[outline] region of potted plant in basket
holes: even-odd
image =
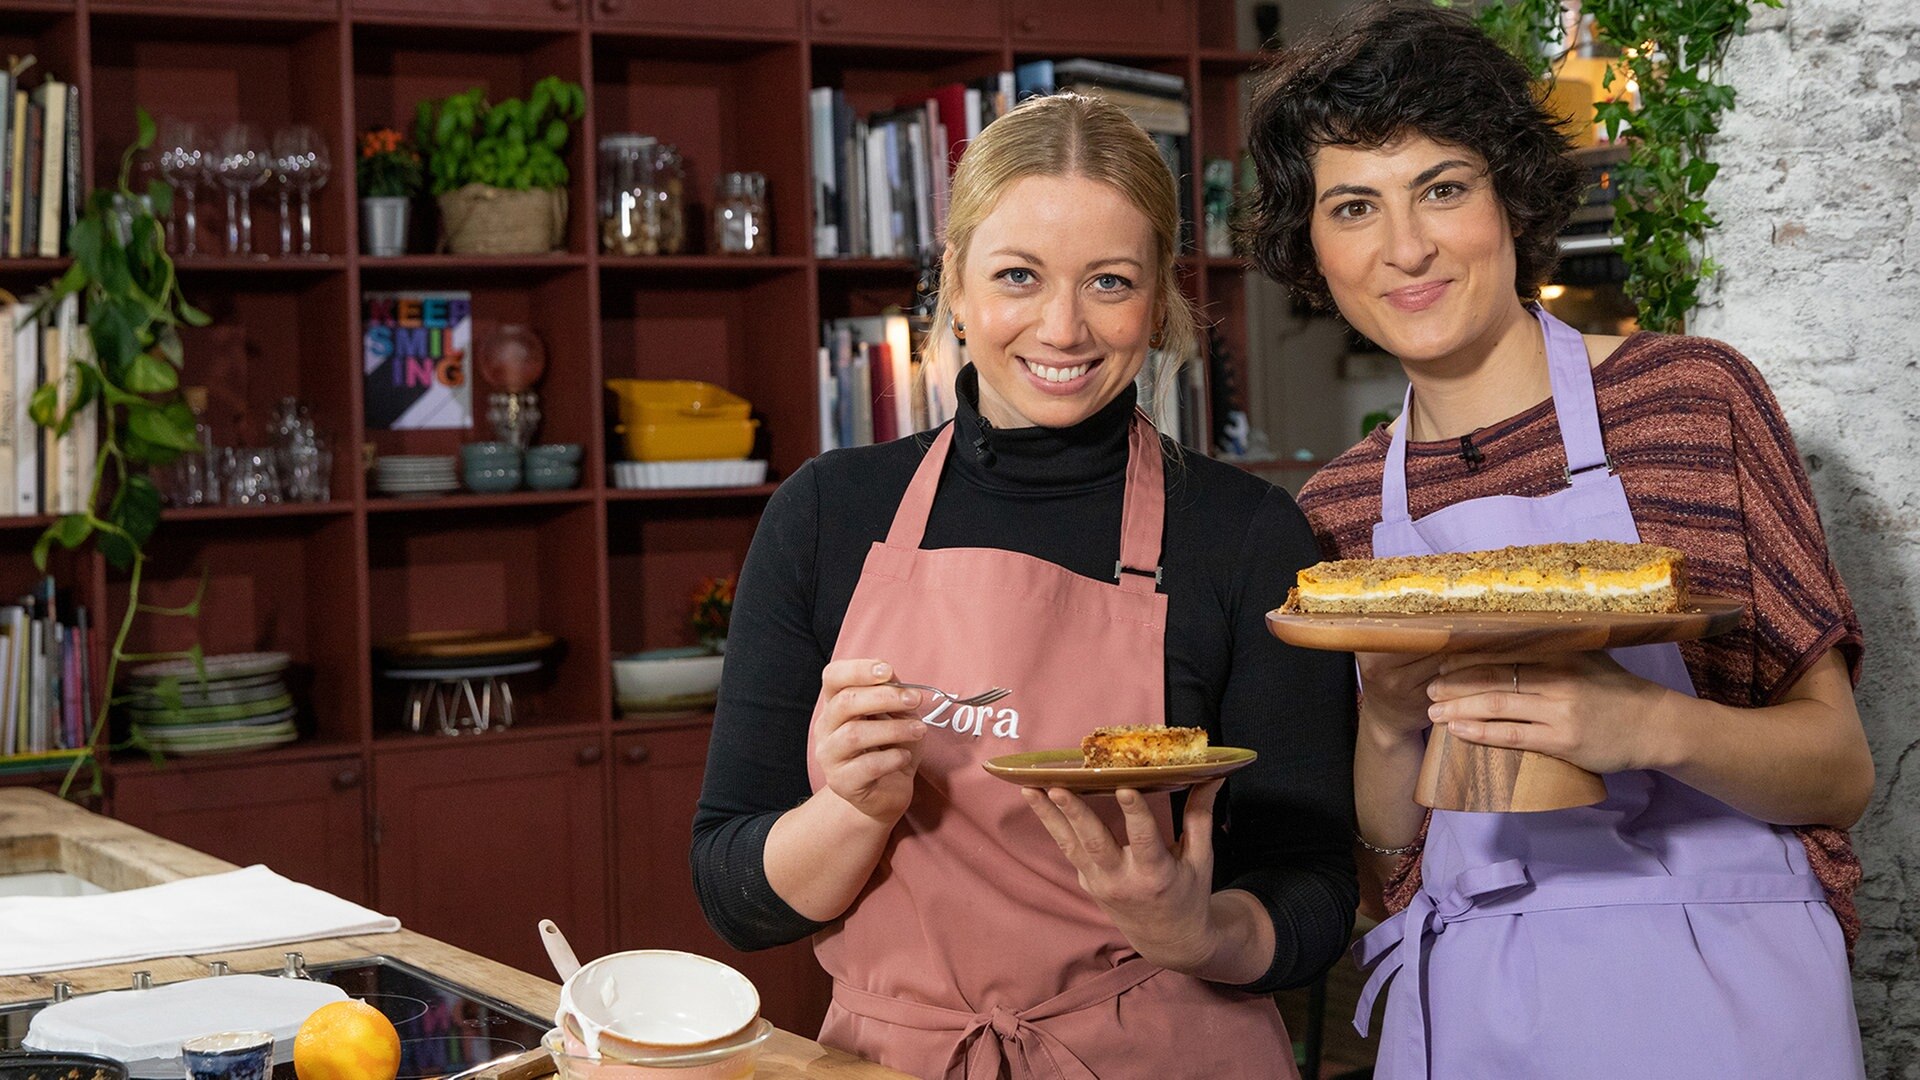
[[[436,101],[422,101],[417,108],[414,136],[426,158],[430,189],[440,208],[440,248],[459,254],[540,254],[561,246],[565,232],[567,209],[565,188],[571,175],[562,155],[574,125],[585,113],[584,91],[580,85],[550,75],[536,83],[527,98],[488,103],[480,87]]]
[[[422,187],[422,171],[419,153],[403,133],[389,127],[366,131],[360,136],[356,170],[356,180],[360,201],[362,239],[364,253],[375,256],[396,256],[404,253],[407,235],[410,200]]]

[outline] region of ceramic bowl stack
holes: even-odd
[[[375,465],[375,488],[383,494],[404,498],[432,497],[456,491],[460,485],[456,456],[448,455],[384,455],[377,459]]]
[[[755,1061],[772,1032],[772,1025],[759,1015],[760,1001],[756,987],[740,972],[720,962],[694,954],[669,950],[642,950],[613,954],[588,963],[564,982],[555,1027],[542,1042],[552,1054],[561,1080],[635,1080],[654,1076],[685,1080],[744,1080],[755,1074]]]
[[[216,753],[281,745],[297,740],[295,703],[284,679],[290,657],[278,651],[204,656],[205,680],[192,660],[173,660],[137,666],[126,677],[127,709],[136,741],[151,749],[172,754]]]

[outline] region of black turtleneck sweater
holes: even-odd
[[[1190,453],[1167,459],[1162,591],[1170,597],[1165,649],[1168,724],[1205,727],[1213,744],[1253,748],[1259,760],[1230,778],[1216,809],[1216,888],[1241,888],[1260,898],[1275,923],[1276,950],[1268,973],[1245,989],[1263,992],[1308,983],[1338,958],[1349,938],[1357,897],[1351,851],[1355,687],[1351,657],[1286,647],[1265,630],[1264,614],[1282,602],[1299,569],[1320,559],[1308,524],[1287,493],[1232,466]],[[764,869],[764,844],[775,819],[810,796],[806,741],[820,682],[871,544],[884,538],[930,437],[828,453],[805,464],[771,496],[741,574],[690,859],[699,898],[710,922],[731,945],[750,950],[792,942],[823,927],[792,910],[769,885]],[[977,376],[970,366],[960,374],[956,439],[927,524],[924,547],[995,547],[1038,557],[1090,578],[1110,580],[1118,554],[1132,390],[1072,429],[991,429],[976,412]]]

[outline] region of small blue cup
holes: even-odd
[[[220,1033],[195,1038],[184,1043],[182,1049],[186,1080],[272,1080],[274,1036],[270,1033],[253,1031]]]

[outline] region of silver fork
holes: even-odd
[[[997,686],[968,697],[959,697],[934,686],[894,680],[891,685],[924,691],[946,700],[954,707],[967,706],[980,706],[997,702],[1011,693],[1010,689]]]

